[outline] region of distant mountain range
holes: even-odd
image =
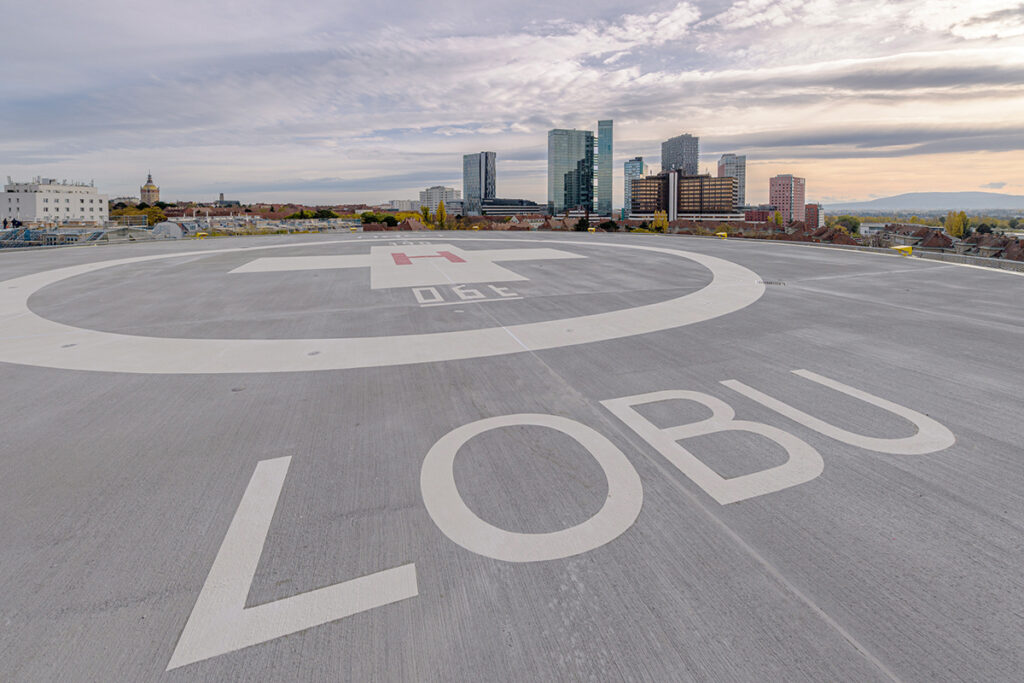
[[[937,211],[960,210],[972,211],[981,210],[1019,210],[1024,212],[1024,196],[985,192],[916,192],[875,199],[870,201],[837,203],[826,206],[826,212],[833,213],[840,211]]]

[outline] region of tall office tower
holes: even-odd
[[[598,120],[597,155],[597,213],[602,216],[610,216],[612,211],[613,197],[613,120]]]
[[[638,156],[629,160],[624,163],[624,201],[623,205],[628,213],[632,212],[632,184],[634,179],[646,177],[649,173],[649,167],[643,160],[643,156]]]
[[[684,134],[672,138],[662,143],[662,171],[679,170],[685,175],[689,176],[698,175],[699,171],[698,165],[699,155],[699,138],[688,134]]]
[[[732,177],[737,179],[738,200],[738,206],[745,206],[745,185],[746,155],[736,155],[731,153],[722,155],[718,163],[718,178]]]
[[[781,174],[770,179],[769,204],[776,206],[782,217],[784,223],[805,220],[805,179],[788,174]]]
[[[548,210],[553,214],[558,214],[568,209],[585,208],[593,211],[594,189],[594,133],[589,131],[554,129],[548,132]]]
[[[496,195],[496,152],[481,152],[480,153],[464,155],[463,160],[463,198],[466,212],[473,215],[479,215],[481,211],[481,202],[486,199],[494,199]]]

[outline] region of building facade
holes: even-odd
[[[624,201],[623,205],[627,216],[632,210],[632,184],[635,179],[643,178],[649,175],[649,167],[643,160],[643,156],[638,156],[624,162]]]
[[[825,218],[823,206],[814,203],[805,205],[805,215],[804,220],[806,227],[813,229],[824,227],[824,218]]]
[[[481,214],[488,216],[509,216],[527,214],[543,214],[547,207],[530,200],[524,199],[491,198],[482,200],[481,209]]]
[[[6,219],[24,222],[80,222],[102,224],[108,220],[108,196],[99,194],[93,184],[60,182],[54,179],[37,177],[29,182],[14,182],[9,176],[0,200],[0,216]]]
[[[493,199],[496,195],[496,152],[481,152],[463,156],[463,196],[464,206],[468,214],[479,215],[481,202],[487,199]]]
[[[598,120],[597,155],[597,203],[596,207],[598,215],[605,216],[611,216],[613,200],[613,120]]]
[[[416,200],[390,200],[388,203],[388,209],[394,211],[406,212],[419,211],[420,207],[420,202]]]
[[[784,225],[794,221],[805,221],[805,179],[788,174],[781,174],[770,179],[769,196],[770,204],[776,206],[781,214]]]
[[[676,213],[681,214],[702,214],[706,213],[721,214],[735,212],[737,205],[737,182],[735,177],[713,177],[708,174],[703,175],[687,176],[679,174],[677,180],[677,192]]]
[[[718,177],[732,177],[737,179],[737,200],[738,206],[746,206],[745,193],[745,189],[746,155],[734,155],[736,154],[723,154],[718,163]]]
[[[463,209],[460,195],[460,191],[450,187],[438,186],[434,186],[420,192],[420,206],[427,206],[432,213],[436,211],[440,202],[444,201],[446,208],[446,212],[452,215],[457,215],[451,210],[457,201],[460,210]]]
[[[716,178],[707,174],[703,175],[687,176],[678,171],[669,171],[656,175],[632,180],[632,192],[631,215],[644,216],[660,211],[666,212],[669,220],[675,220],[681,215],[696,215],[705,214],[730,215],[736,212],[736,178]]]
[[[668,204],[668,179],[667,174],[661,174],[633,179],[632,183],[630,215],[652,215],[657,211],[666,211]]]
[[[699,174],[699,137],[688,134],[684,134],[672,138],[662,143],[662,171],[680,170],[684,175],[694,176]]]
[[[594,135],[592,131],[555,129],[548,132],[548,211],[552,214],[559,214],[568,209],[582,208],[593,210],[594,194]]]
[[[154,184],[151,174],[148,174],[146,183],[140,187],[140,194],[141,202],[151,206],[160,200],[160,192],[159,187]]]

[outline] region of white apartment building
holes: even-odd
[[[17,220],[25,223],[34,222],[85,222],[101,224],[108,220],[108,196],[99,194],[93,184],[60,182],[54,179],[37,177],[30,182],[15,182],[8,176],[4,191],[0,198],[0,219]]]
[[[462,207],[461,196],[461,191],[449,187],[435,186],[420,192],[420,206],[428,206],[432,213],[436,211],[440,202],[444,201],[446,208],[446,213],[450,215],[455,215],[459,212],[453,212],[453,208],[457,200],[460,212]]]
[[[387,206],[389,210],[406,212],[413,211],[420,211],[420,202],[416,200],[390,200]]]

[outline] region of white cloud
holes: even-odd
[[[1024,51],[1016,0],[903,0],[740,0],[718,12],[693,0],[616,14],[596,2],[587,21],[541,15],[524,5],[475,3],[449,22],[425,21],[418,6],[398,4],[371,20],[321,0],[298,0],[285,10],[267,0],[255,5],[236,0],[208,7],[193,0],[168,6],[159,20],[160,31],[129,31],[140,19],[136,7],[102,0],[90,7],[70,5],[68,15],[47,24],[24,12],[15,21],[34,23],[6,42],[5,84],[0,86],[0,123],[8,133],[0,143],[0,157],[10,173],[69,176],[73,170],[117,184],[138,174],[137,166],[181,164],[192,188],[225,181],[263,186],[281,177],[343,178],[436,173],[439,180],[459,176],[462,151],[498,150],[500,170],[517,157],[515,188],[543,200],[543,151],[548,127],[594,126],[598,118],[615,117],[618,156],[657,155],[659,139],[688,130],[710,140],[743,142],[754,133],[851,129],[897,131],[886,144],[821,139],[797,143],[793,153],[763,137],[749,144],[751,157],[790,159],[877,152],[880,156],[918,149],[921,143],[899,139],[898,130],[968,121],[978,130],[957,144],[993,145],[986,133],[1021,122]],[[95,37],[76,43],[75,32]]]

